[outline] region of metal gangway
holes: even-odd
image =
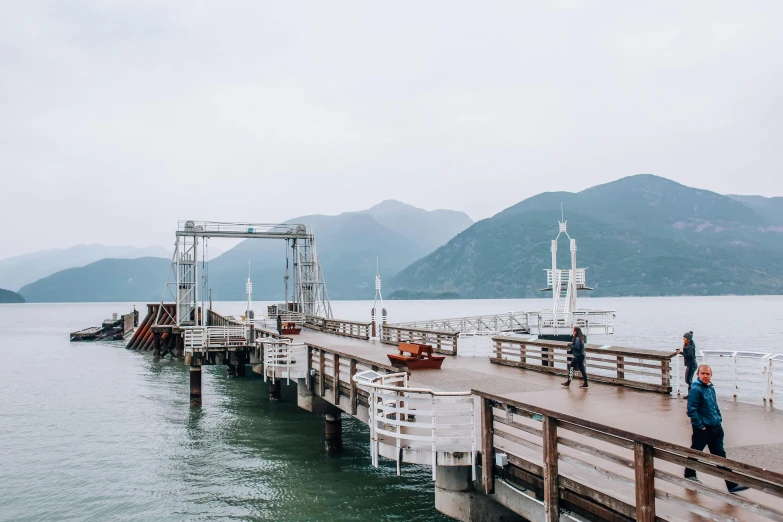
[[[421,464],[427,464],[413,455],[426,455],[432,468],[432,479],[436,480],[439,455],[447,456],[452,466],[454,459],[460,458],[472,467],[472,479],[476,481],[476,427],[473,395],[469,392],[435,392],[428,389],[408,388],[408,373],[382,374],[372,371],[356,373],[353,379],[359,388],[368,393],[372,465],[377,468],[381,456],[396,461],[397,475],[401,475],[401,463],[411,461]]]
[[[443,330],[453,332],[468,332],[489,331],[497,333],[529,333],[528,313],[523,311],[510,311],[504,314],[498,314],[439,319],[394,323],[389,326],[437,330]]]

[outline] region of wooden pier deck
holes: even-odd
[[[366,323],[311,319],[298,335],[289,336],[298,346],[295,376],[274,373],[269,383],[270,397],[279,398],[282,382],[296,383],[298,404],[309,412],[325,414],[326,448],[340,448],[340,412],[352,415],[382,432],[372,443],[375,461],[378,455],[398,462],[431,465],[436,479],[436,508],[460,520],[471,520],[478,490],[497,508],[476,507],[494,513],[494,519],[522,516],[527,520],[635,520],[732,521],[783,520],[783,413],[764,406],[721,400],[727,460],[690,450],[691,427],[684,400],[663,392],[672,388],[669,358],[649,351],[588,346],[588,357],[607,382],[591,382],[589,389],[581,389],[579,377],[569,389],[562,386],[563,343],[496,339],[496,358],[447,356],[440,370],[415,370],[409,373],[407,387],[377,397],[353,381],[354,374],[371,369],[383,375],[398,373],[386,355],[397,351],[391,342],[425,335],[441,353],[458,353],[457,334],[398,328],[393,339],[369,340]],[[191,398],[200,397],[201,364],[226,364],[232,374],[243,376],[245,363],[267,376],[262,345],[220,344],[195,348],[184,356],[191,369]],[[467,431],[475,446],[451,446],[448,429],[436,427],[437,422],[452,423],[450,399],[468,409]],[[736,496],[727,493],[722,478],[748,485],[753,489]],[[241,325],[210,311],[210,325],[235,328]],[[684,465],[698,469],[702,484],[682,479]],[[255,327],[255,338],[279,338],[275,330]],[[480,477],[471,482],[470,475],[479,453]],[[507,455],[508,465],[498,466],[493,459]],[[443,433],[443,444],[436,448],[437,432]]]
[[[564,377],[490,363],[488,359],[479,357],[447,357],[441,370],[418,370],[411,372],[410,385],[440,391],[454,391],[477,390],[512,400],[539,406],[617,428],[641,433],[676,444],[690,446],[691,429],[686,410],[686,401],[667,395],[594,382],[587,390],[578,388],[581,380],[577,378],[571,388],[561,387]],[[724,422],[728,457],[783,473],[783,411],[772,410],[759,405],[723,400],[720,404]],[[304,329],[301,334],[293,337],[297,342],[339,353],[346,357],[357,356],[385,365],[390,364],[386,354],[395,352],[394,347],[380,342],[348,338]]]

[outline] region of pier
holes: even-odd
[[[190,406],[201,407],[202,366],[223,365],[230,376],[243,377],[249,369],[263,376],[271,400],[282,400],[281,386],[295,386],[298,407],[324,417],[324,451],[338,454],[342,449],[342,417],[346,414],[368,425],[372,465],[392,460],[399,475],[410,464],[430,466],[435,487],[435,508],[459,521],[509,520],[552,521],[727,521],[783,520],[783,416],[774,410],[775,371],[781,360],[775,355],[732,352],[731,396],[738,396],[739,361],[762,361],[763,406],[722,401],[728,459],[689,449],[691,429],[680,394],[684,384],[678,355],[667,350],[586,344],[589,389],[560,387],[571,357],[566,341],[575,326],[590,336],[612,334],[615,311],[578,309],[577,292],[588,291],[585,270],[576,266],[576,241],[567,234],[565,220],[551,245],[552,269],[546,270],[547,291],[553,296],[551,309],[389,324],[381,295],[380,274],[375,279],[376,301],[368,322],[334,318],[319,263],[314,233],[302,224],[271,225],[184,221],[178,226],[176,246],[163,301],[148,305],[148,313],[127,348],[182,360],[190,369]],[[219,314],[205,298],[208,286],[203,248],[210,237],[285,239],[295,263],[285,271],[286,301],[267,309],[268,317],[256,318],[251,304],[252,284],[248,275],[246,312],[240,320]],[[418,360],[437,354],[438,370],[399,366],[404,357],[388,357],[404,349]],[[562,235],[568,238],[571,268],[557,267],[557,241]],[[751,488],[739,495],[727,493],[724,480]],[[699,483],[682,477],[685,466],[699,472]],[[725,386],[718,371],[715,385]],[[724,354],[710,353],[710,362]]]

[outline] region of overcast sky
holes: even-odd
[[[426,209],[451,208],[480,220],[543,190],[579,190],[635,173],[654,173],[690,185],[725,193],[783,195],[783,1],[681,2],[340,2],[58,1],[0,1],[0,218],[3,224],[0,258],[36,250],[84,243],[172,245],[177,219],[277,222],[304,214],[358,210],[392,197]]]

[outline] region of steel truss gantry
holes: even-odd
[[[323,275],[317,255],[315,235],[310,228],[302,224],[269,224],[235,223],[187,220],[179,222],[176,234],[175,250],[161,303],[170,299],[176,303],[174,321],[177,326],[205,326],[205,313],[198,314],[199,308],[205,311],[208,285],[207,242],[208,238],[259,239],[282,239],[290,241],[293,255],[293,303],[300,313],[328,318],[332,318],[332,311]],[[167,313],[161,305],[155,324],[159,322],[161,313]]]

